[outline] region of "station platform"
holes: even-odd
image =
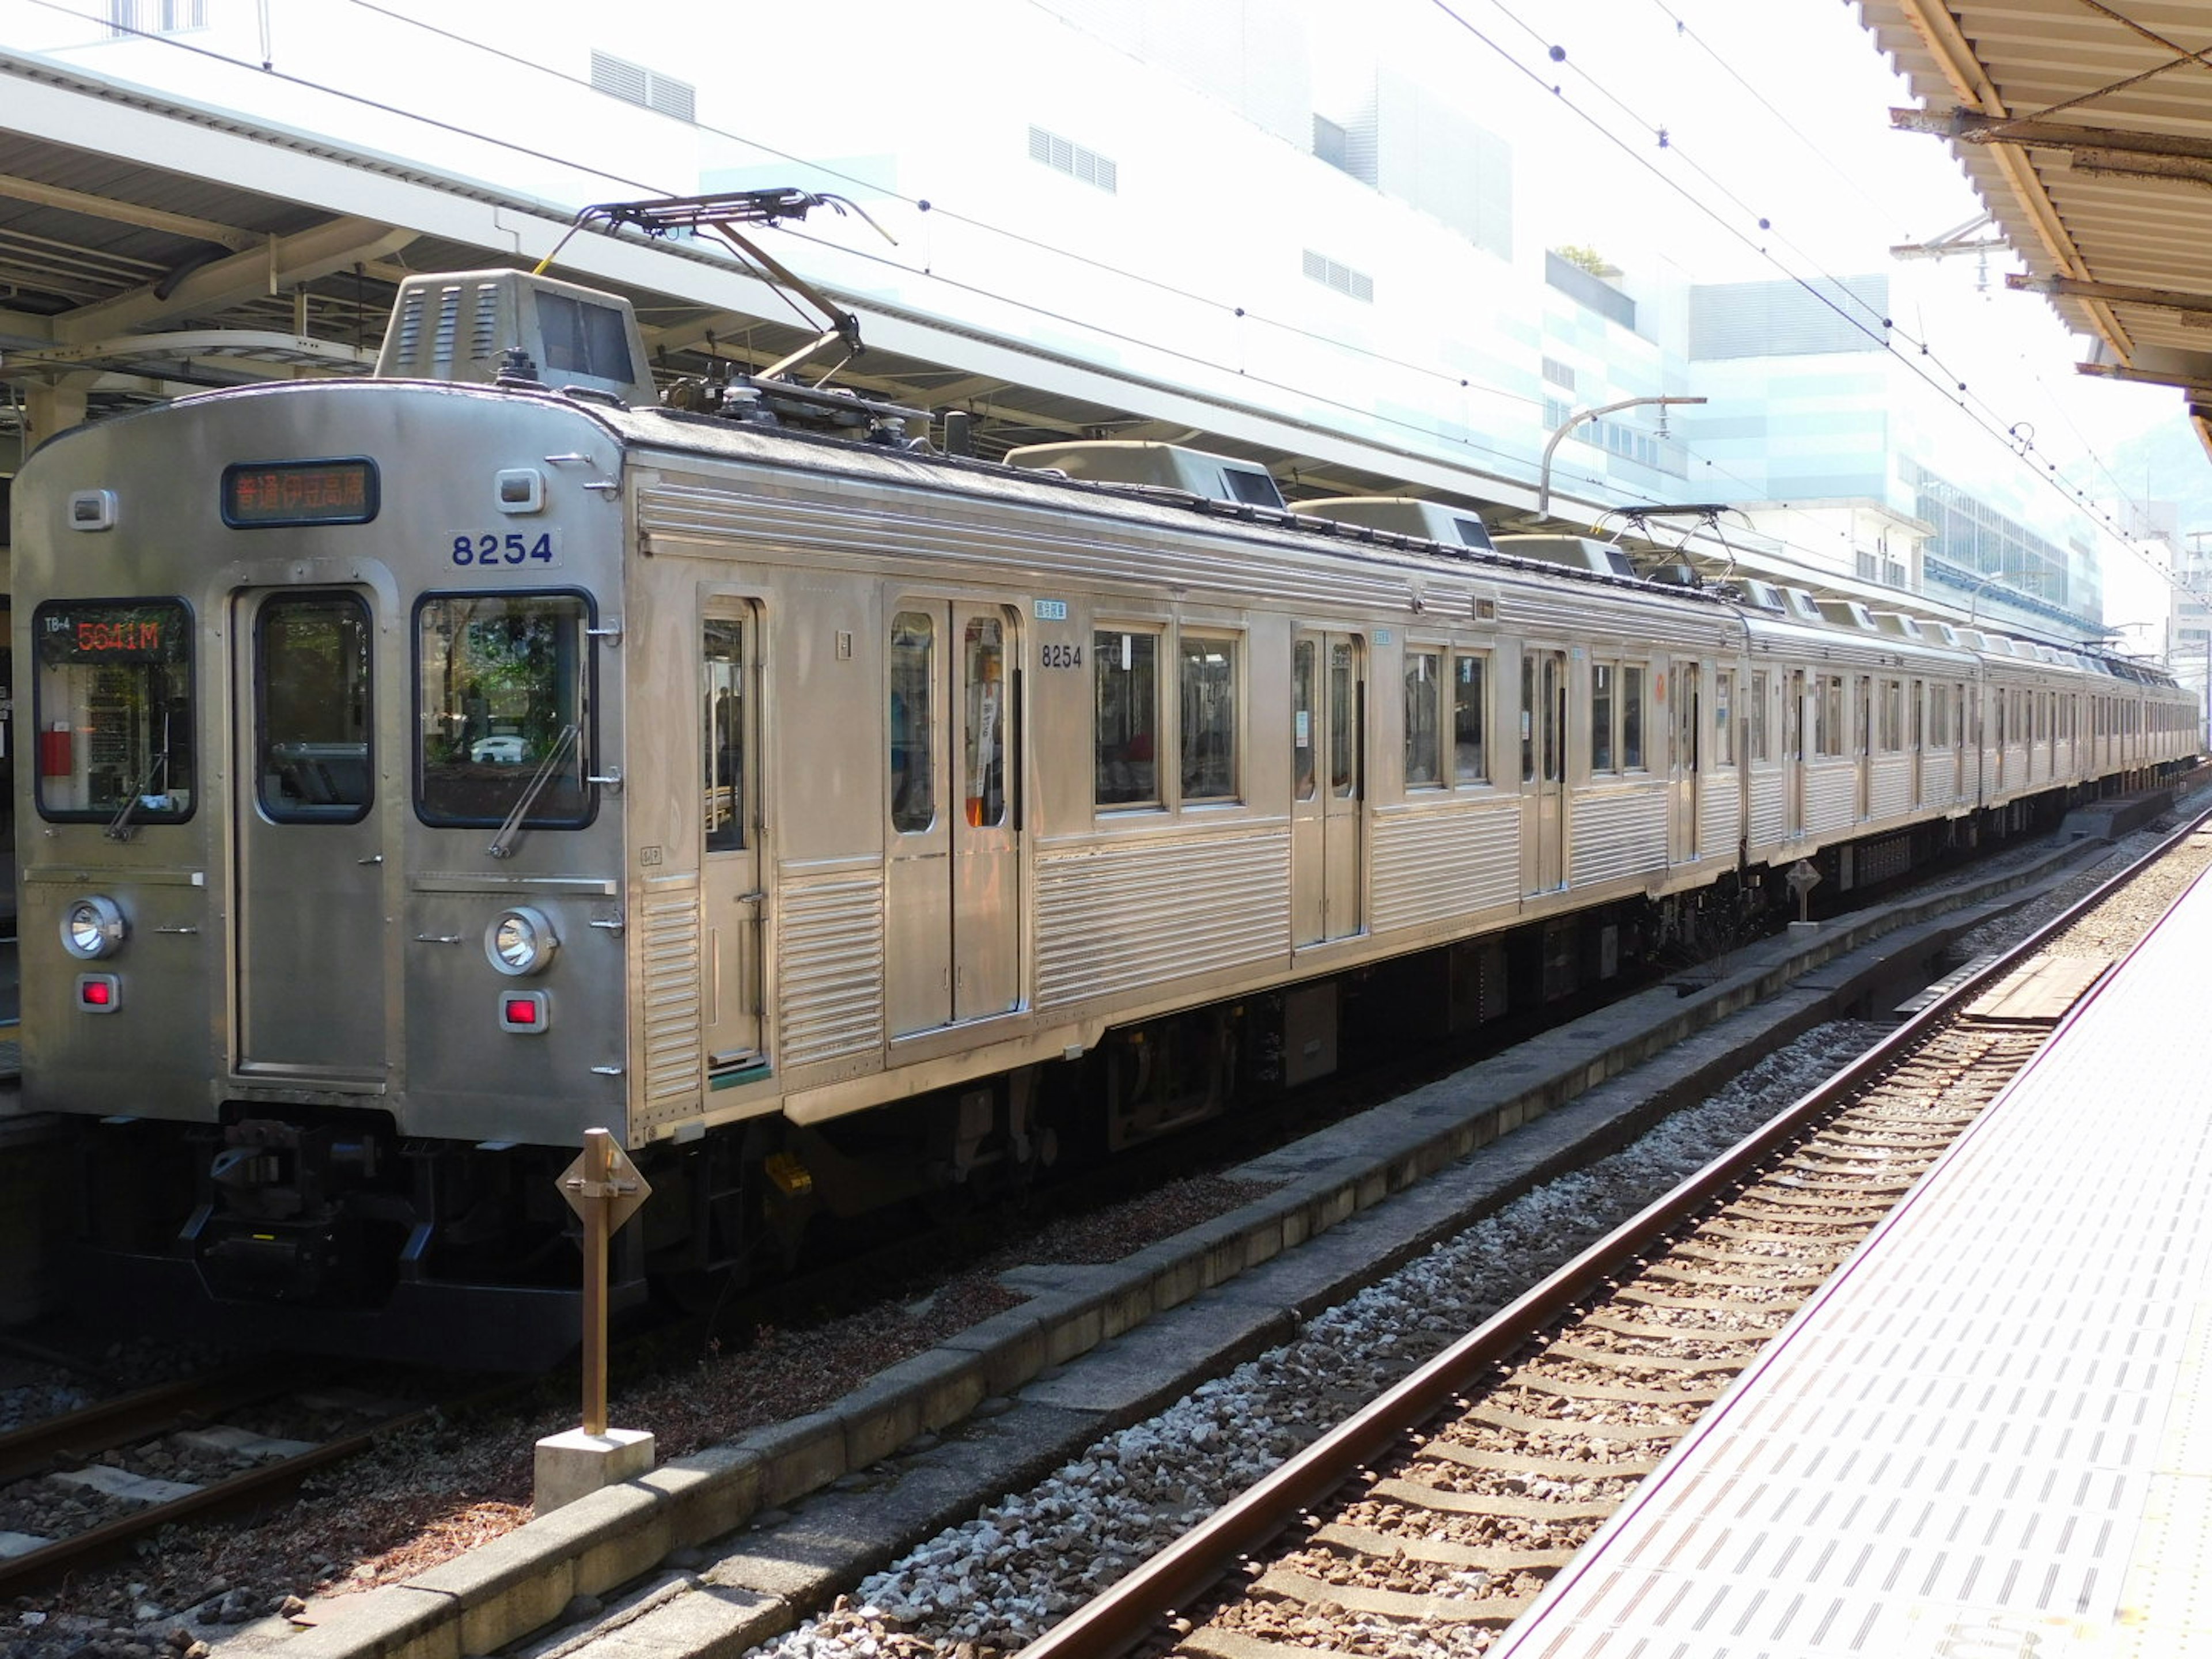
[[[2212,1656],[2212,879],[2200,881],[2062,1023],[2046,1045],[1491,1650],[1491,1659],[1875,1659]]]

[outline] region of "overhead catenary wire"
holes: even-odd
[[[1598,135],[1836,314],[1848,325],[1877,340],[1923,383],[1952,404],[1984,436],[2009,448],[2009,422],[1947,368],[1943,382],[1924,371],[1913,356],[1899,352],[1888,336],[1894,325],[1887,318],[1880,334],[1854,318],[1813,279],[1789,267],[1766,246],[1653,163],[1651,154],[1632,145],[1564,94],[1562,87],[1520,58],[1464,15],[1448,0],[1429,0],[1433,8],[1528,79],[1553,94],[1553,101],[1572,112]],[[2030,476],[2088,513],[2124,549],[2170,583],[2175,580],[2166,568],[2147,556],[2106,513],[2051,474],[2029,468]],[[1488,4],[1540,42],[1543,37],[1501,0],[1487,0]],[[1627,106],[1579,69],[1583,80],[1624,110]],[[1546,48],[1547,62],[1565,62],[1566,53],[1555,46]],[[1918,356],[1942,366],[1925,341],[1920,341]],[[1842,279],[1825,271],[1820,275],[1838,291],[1844,291]],[[1767,216],[1757,216],[1761,234],[1771,233]],[[1679,147],[1668,144],[1668,153],[1680,155]]]

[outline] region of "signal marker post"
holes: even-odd
[[[536,1445],[533,1496],[536,1510],[542,1515],[605,1486],[627,1480],[652,1469],[654,1440],[649,1431],[607,1428],[607,1297],[609,1241],[650,1195],[650,1187],[604,1127],[586,1132],[584,1149],[557,1182],[563,1196],[584,1223],[582,1316],[583,1419],[581,1428],[542,1439]]]

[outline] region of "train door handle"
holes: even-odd
[[[356,863],[360,866],[374,866],[382,864],[385,860],[381,853],[358,859]]]

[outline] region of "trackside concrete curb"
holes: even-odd
[[[491,1652],[553,1622],[575,1596],[601,1597],[754,1519],[867,1471],[915,1440],[970,1421],[985,1401],[1002,1401],[1057,1370],[1294,1251],[1623,1072],[1870,943],[1908,928],[1923,930],[1913,947],[1927,957],[1982,917],[1964,913],[2104,848],[2083,840],[1935,895],[1914,896],[1832,924],[1814,936],[1777,939],[1738,952],[1735,966],[1700,990],[1654,988],[1413,1093],[1383,1109],[1253,1161],[1237,1176],[1279,1185],[1261,1198],[1108,1267],[1009,1276],[1038,1290],[1031,1298],[887,1370],[822,1411],[676,1460],[636,1480],[600,1491],[405,1583],[316,1604],[310,1625],[274,1644],[285,1659],[458,1659]],[[687,1572],[658,1587],[592,1641],[593,1659],[629,1651],[736,1653],[792,1626],[845,1583],[824,1567],[786,1564],[795,1580],[763,1568],[758,1583],[707,1583]],[[1579,1130],[1574,1144],[1531,1147],[1492,1194],[1492,1205],[1633,1130],[1624,1121]],[[1285,1338],[1296,1319],[1257,1310],[1219,1346],[1223,1370]],[[1419,1221],[1375,1273],[1385,1272],[1472,1218],[1461,1210]],[[1795,1036],[1869,967],[1803,998],[1771,1028]],[[1684,1060],[1679,1088],[1725,1068],[1725,1049]],[[1068,1433],[1108,1432],[1123,1423],[1072,1416]],[[1334,1279],[1312,1292],[1317,1306],[1346,1290]],[[1114,1417],[1139,1419],[1141,1387]],[[269,1646],[259,1630],[237,1641],[239,1648]]]

